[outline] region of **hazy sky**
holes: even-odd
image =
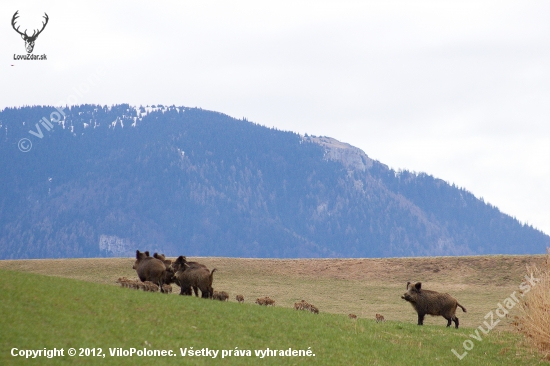
[[[0,110],[7,106],[75,104],[172,104],[216,111],[271,127],[303,133],[330,136],[363,149],[370,157],[394,168],[427,173],[465,188],[511,215],[550,234],[550,1],[385,1],[115,1],[1,1],[0,12]],[[47,61],[14,61],[14,54],[26,54],[23,41],[11,26],[11,18],[18,9],[20,29],[39,29],[45,11],[50,21],[36,40],[34,55],[47,54]]]

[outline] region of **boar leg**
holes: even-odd
[[[185,286],[182,286],[180,289],[180,295],[192,295],[191,290],[192,289]]]
[[[419,313],[418,314],[418,325],[423,325],[423,321],[425,316],[425,314]]]
[[[455,328],[458,329],[459,325],[459,321],[458,317],[455,316],[454,320],[455,324]]]

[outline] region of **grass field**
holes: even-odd
[[[484,317],[520,287],[527,265],[544,263],[544,256],[486,256],[482,257],[462,257],[375,259],[280,260],[225,258],[188,258],[218,269],[214,276],[214,288],[231,293],[229,304],[194,298],[143,292],[117,287],[114,282],[120,276],[136,278],[132,258],[0,261],[1,284],[0,321],[0,364],[31,362],[10,354],[10,349],[70,348],[101,348],[107,356],[97,363],[133,364],[142,362],[181,363],[180,348],[228,350],[252,350],[252,357],[230,356],[220,361],[221,352],[215,360],[199,357],[193,359],[193,364],[220,362],[235,364],[303,364],[311,362],[328,365],[351,364],[408,365],[454,364],[467,365],[531,365],[539,363],[538,356],[524,345],[520,336],[511,331],[510,318],[505,318],[487,334],[475,330],[486,321]],[[462,327],[458,330],[445,328],[446,321],[440,317],[427,317],[423,328],[416,326],[416,312],[401,298],[407,281],[422,281],[425,288],[449,293],[468,309],[467,313],[458,313]],[[170,349],[179,356],[162,358],[110,357],[108,350],[115,347],[127,348]],[[254,351],[267,349],[312,349],[315,357],[255,357]],[[301,298],[315,304],[322,313],[318,315],[292,310],[292,305]],[[275,309],[253,305],[255,298],[267,295],[277,301]],[[92,357],[76,358],[40,359],[51,364],[99,360]],[[378,324],[373,320],[376,313],[382,313],[388,321]],[[460,361],[450,350],[464,356],[464,345],[473,347]],[[239,292],[245,296],[245,304],[236,304],[235,297]],[[348,320],[347,313],[356,313],[359,318],[356,322]]]

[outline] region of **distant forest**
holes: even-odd
[[[1,149],[0,202],[0,259],[117,256],[131,256],[136,249],[162,252],[169,255],[289,258],[300,257],[380,257],[543,253],[550,244],[550,237],[535,228],[521,223],[463,189],[426,174],[393,170],[356,149],[345,150],[346,155],[370,162],[360,169],[338,159],[341,147],[322,145],[315,138],[269,128],[215,112],[185,107],[148,106],[144,107],[83,105],[65,108],[61,122],[49,121],[56,108],[45,106],[7,108],[0,112]],[[17,148],[21,138],[27,138],[33,143],[30,151],[22,152]],[[40,128],[42,139],[29,133]],[[43,117],[54,126],[46,130]]]

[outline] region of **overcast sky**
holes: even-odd
[[[199,107],[284,130],[333,137],[363,149],[367,155],[393,168],[424,172],[464,188],[511,215],[550,234],[550,1],[413,1],[160,1],[114,1],[1,1],[0,10],[0,107],[73,103],[153,105],[157,104]],[[26,54],[23,41],[11,26],[11,18],[18,9],[20,29],[39,29],[45,11],[50,20],[36,41],[34,55],[47,54],[47,61],[14,61],[14,54]]]

